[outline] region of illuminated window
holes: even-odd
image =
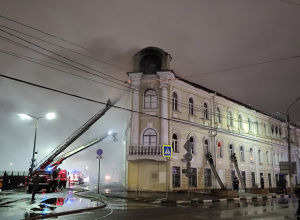
[[[250,162],[253,162],[253,150],[254,149],[250,148]]]
[[[194,115],[194,100],[191,98],[189,98],[189,113],[190,115]]]
[[[157,135],[155,130],[150,128],[148,128],[148,129],[144,131],[143,138],[143,145],[157,145]]]
[[[175,132],[172,136],[172,144],[173,152],[178,153],[179,151],[178,142],[178,138],[176,133]]]
[[[158,105],[157,94],[155,90],[148,90],[145,92],[144,103],[144,108],[147,109],[154,109],[158,108]]]
[[[218,141],[217,144],[217,152],[218,158],[223,158],[222,149],[222,145],[221,141]]]
[[[209,119],[208,112],[208,105],[205,101],[204,106],[204,113],[203,111],[204,115],[204,119]]]
[[[173,110],[178,111],[178,96],[176,92],[173,92],[172,97],[172,104]]]

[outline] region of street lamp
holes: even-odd
[[[291,153],[290,136],[290,123],[289,114],[289,110],[300,98],[299,96],[288,108],[287,110],[287,114],[281,113],[282,112],[277,112],[278,114],[282,114],[287,116],[287,123],[288,139],[288,148],[289,164],[289,169],[290,185],[290,193],[293,193],[294,191],[294,187],[292,183],[293,179],[292,174],[292,160]]]
[[[36,144],[36,140],[38,125],[38,120],[45,117],[49,120],[53,119],[54,117],[55,119],[55,114],[53,113],[49,113],[45,116],[39,117],[31,116],[33,115],[23,114],[19,114],[19,116],[20,116],[22,120],[29,119],[36,119],[35,135],[34,138],[33,155],[32,154],[31,164],[29,169],[30,173],[30,176],[32,176],[32,172],[34,167],[35,158],[34,160],[35,152]]]

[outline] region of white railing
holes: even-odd
[[[162,145],[147,146],[145,145],[132,145],[128,147],[127,155],[144,155],[157,156],[162,155]]]

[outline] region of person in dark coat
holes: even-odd
[[[235,177],[233,181],[234,190],[237,190],[238,193],[239,187],[239,181],[237,177],[235,175]]]
[[[280,181],[280,185],[282,186],[283,192],[283,193],[287,195],[287,193],[286,186],[287,182],[285,178],[286,177],[282,177]]]
[[[260,180],[261,185],[261,189],[264,189],[264,179],[261,175],[261,182]]]
[[[38,174],[34,176],[33,181],[33,186],[32,195],[32,199],[30,200],[34,201],[35,199],[35,195],[37,192],[39,188],[40,178]]]

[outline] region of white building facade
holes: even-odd
[[[133,88],[132,101],[131,131],[127,147],[126,158],[127,162],[126,171],[127,188],[131,191],[166,191],[166,183],[170,191],[187,189],[189,184],[192,189],[198,190],[220,188],[204,156],[208,151],[212,153],[216,169],[223,183],[230,189],[236,172],[229,155],[235,153],[237,157],[239,168],[246,184],[246,188],[260,187],[260,180],[263,176],[265,188],[275,188],[280,174],[279,161],[288,161],[287,138],[287,127],[286,123],[206,88],[188,81],[177,78],[171,68],[171,55],[161,49],[152,47],[148,47],[138,52],[134,57],[134,70],[128,73]],[[298,149],[300,140],[300,129],[292,126],[291,131],[292,160],[299,165]],[[188,139],[193,143],[190,180],[186,176],[186,162],[183,157],[186,152],[183,146]],[[167,161],[162,155],[162,147],[165,143],[173,146],[173,157]],[[294,184],[298,181],[298,172],[293,176]]]

